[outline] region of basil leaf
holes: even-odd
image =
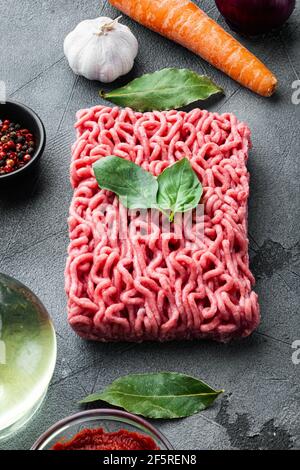
[[[158,188],[157,180],[148,172],[144,170],[138,165],[132,162],[116,156],[107,156],[100,159],[93,164],[94,173],[100,188],[109,190],[115,193],[119,196],[120,200],[125,207],[132,209],[145,209],[155,207]]]
[[[159,208],[163,210],[171,210],[170,220],[172,221],[176,212],[185,212],[197,206],[202,194],[202,186],[196,174],[193,170],[187,158],[183,158],[163,171],[158,177],[158,182],[159,186],[158,191],[157,200]]]
[[[150,418],[161,419],[159,418],[169,419],[186,417],[203,410],[213,403],[217,396],[224,390],[215,390],[202,381],[184,374],[171,372],[127,375],[116,380],[102,392],[91,394],[79,403],[88,403],[100,400],[122,408],[130,412]]]
[[[120,88],[107,93],[100,91],[101,97],[121,106],[128,106],[137,111],[167,110],[181,107],[199,100],[204,100],[214,94],[223,92],[223,90],[212,82],[211,79],[205,76],[201,76],[194,72],[187,69],[166,68],[150,74],[146,74],[140,77],[135,79],[126,85]]]

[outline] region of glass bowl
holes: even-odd
[[[0,272],[0,440],[6,438],[29,420],[40,406],[46,394],[48,386],[53,374],[56,360],[56,337],[52,322],[45,308],[33,292],[20,282]]]
[[[152,438],[161,450],[173,450],[172,446],[166,437],[152,425],[143,419],[130,413],[118,410],[108,409],[96,409],[80,412],[68,417],[58,422],[41,435],[30,450],[51,450],[54,445],[58,442],[72,439],[76,434],[85,429],[103,428],[107,432],[114,432],[125,429],[130,432],[137,432],[143,434]]]

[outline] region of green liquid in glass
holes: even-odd
[[[46,310],[34,294],[18,281],[0,273],[0,438],[6,437],[29,419],[37,409],[43,399],[46,392],[54,370],[56,358],[56,339],[53,326]]]

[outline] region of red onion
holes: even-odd
[[[295,7],[296,0],[216,0],[217,7],[230,27],[234,30],[246,34],[254,35],[267,32],[282,25],[291,15]]]

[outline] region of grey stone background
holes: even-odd
[[[70,146],[74,139],[73,123],[76,110],[102,102],[97,94],[101,85],[75,76],[69,68],[62,51],[63,38],[81,20],[102,15],[116,17],[117,13],[106,1],[88,0],[0,0],[0,39],[1,46],[0,79],[6,81],[8,97],[29,104],[41,117],[47,129],[48,141],[40,170],[36,177],[20,186],[17,194],[0,190],[0,271],[14,276],[34,290],[50,312],[56,327],[58,343],[57,367],[43,406],[27,427],[0,444],[0,449],[28,449],[42,432],[58,420],[79,410],[78,400],[89,393],[101,389],[122,374],[146,371],[174,370],[184,372],[201,378],[216,387],[224,388],[226,392],[210,409],[186,419],[157,424],[177,449],[300,448],[299,406],[300,402],[300,366],[292,363],[292,342],[300,337],[299,295],[300,291],[299,234],[300,229],[299,144],[300,105],[291,104],[292,82],[300,77],[300,14],[299,1],[293,15],[281,31],[262,38],[240,40],[262,59],[277,75],[280,83],[278,91],[272,99],[262,98],[243,88],[185,49],[151,32],[124,16],[123,21],[132,28],[139,41],[140,49],[133,71],[113,86],[126,82],[132,77],[168,66],[187,67],[210,76],[225,89],[226,96],[203,103],[209,110],[234,112],[252,128],[253,146],[249,161],[251,176],[251,197],[249,205],[249,231],[252,270],[256,276],[262,316],[261,326],[250,338],[225,345],[208,342],[189,342],[162,344],[97,344],[80,340],[67,325],[64,289],[64,268],[68,239],[66,222],[72,193],[69,182]],[[227,29],[213,2],[207,0],[197,2]]]

